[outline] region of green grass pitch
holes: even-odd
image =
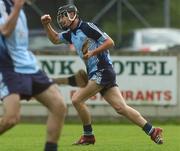
[[[76,146],[70,145],[78,139],[82,132],[82,125],[70,124],[65,124],[63,131],[61,140],[59,142],[59,151],[180,151],[180,125],[160,125],[164,130],[164,145],[157,145],[151,141],[149,137],[139,128],[137,126],[131,125],[106,124],[94,125],[94,132],[96,136],[96,144],[87,146]],[[45,138],[45,132],[46,128],[45,125],[37,124],[20,124],[6,133],[0,136],[0,151],[43,151],[44,142]]]

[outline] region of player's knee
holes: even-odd
[[[120,114],[124,115],[126,112],[126,105],[116,105],[114,108],[118,114]]]
[[[72,97],[72,103],[75,107],[76,106],[80,104],[78,97],[74,97],[76,96]]]
[[[59,105],[60,109],[61,114],[60,112],[61,115],[65,115],[67,110],[67,107],[65,103],[63,102],[62,101]]]
[[[65,102],[61,99],[62,100],[56,99],[58,100],[54,102],[56,103],[53,104],[52,112],[55,112],[56,114],[65,115],[65,114],[67,110],[67,108]]]

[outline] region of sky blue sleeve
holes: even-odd
[[[0,25],[3,25],[5,23],[5,19],[4,18],[0,16]]]
[[[107,39],[108,39],[109,36],[95,25],[95,24],[88,22],[84,22],[81,24],[81,28],[82,30],[88,38],[91,38],[99,42],[103,42]]]
[[[101,37],[98,37],[100,38],[96,41],[100,42],[103,42],[109,38],[109,36],[105,33],[103,33]]]

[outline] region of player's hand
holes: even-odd
[[[88,51],[89,47],[90,40],[87,38],[83,44],[82,47],[83,59],[87,60],[88,59],[93,55],[92,52],[93,51]]]
[[[95,52],[91,51],[86,51],[88,52],[83,55],[83,59],[87,60],[88,59],[93,56],[93,53]]]
[[[47,25],[52,22],[51,16],[48,14],[46,14],[41,17],[41,21],[43,25]]]

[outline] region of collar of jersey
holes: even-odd
[[[71,32],[73,32],[76,36],[76,32],[79,28],[82,23],[82,21],[83,20],[79,19],[78,23],[76,27],[77,28],[72,29]]]

